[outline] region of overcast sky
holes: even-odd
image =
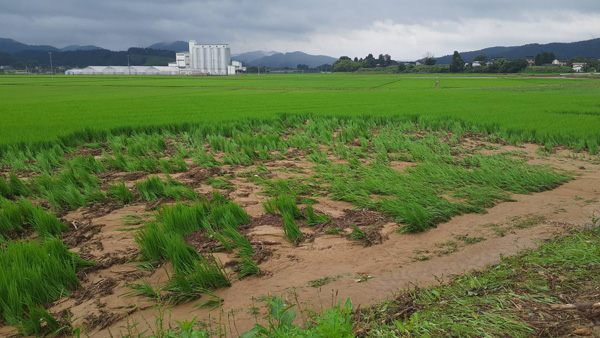
[[[60,47],[72,44],[91,44],[114,50],[122,50],[132,46],[145,47],[156,42],[194,39],[204,43],[229,43],[233,53],[260,50],[288,52],[299,50],[313,54],[360,56],[368,54],[389,53],[395,60],[410,60],[420,58],[428,51],[438,56],[450,54],[455,50],[466,51],[501,45],[506,46],[529,43],[570,42],[600,37],[600,0],[491,1],[481,0],[426,1],[362,0],[329,1],[325,0],[203,0],[0,0],[0,37],[6,37],[30,44],[48,44]]]

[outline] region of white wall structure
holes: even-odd
[[[66,75],[179,75],[180,71],[177,66],[90,66],[80,69],[70,69],[65,72]]]
[[[227,66],[231,65],[231,53],[228,45],[224,44],[197,44],[195,40],[191,40],[189,43],[189,56],[190,54],[189,68],[198,73],[209,75],[227,75],[228,71]]]
[[[189,52],[180,52],[176,53],[176,61],[168,64],[168,66],[91,66],[81,69],[69,69],[64,73],[68,75],[233,75],[240,74],[247,69],[238,61],[231,61],[231,53],[228,44],[197,44],[195,40],[189,41]]]

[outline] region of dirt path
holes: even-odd
[[[234,336],[250,328],[256,320],[247,311],[254,305],[262,308],[262,304],[252,300],[267,295],[296,297],[301,302],[314,309],[331,306],[333,296],[335,301],[350,297],[355,305],[365,306],[385,299],[398,290],[413,285],[431,284],[442,278],[499,262],[501,255],[510,255],[537,245],[540,241],[565,232],[569,227],[588,225],[594,211],[600,212],[600,165],[556,156],[541,157],[535,154],[536,145],[528,145],[523,148],[507,147],[503,150],[521,150],[529,154],[531,163],[543,164],[577,173],[576,179],[551,191],[527,195],[513,195],[514,202],[506,202],[489,209],[487,214],[471,214],[455,217],[450,221],[424,233],[412,235],[400,235],[395,232],[397,225],[392,223],[384,224],[382,232],[385,239],[383,244],[366,247],[337,235],[322,235],[297,247],[285,242],[280,224],[265,224],[252,228],[249,236],[251,241],[278,242],[268,246],[273,255],[259,266],[264,275],[241,280],[232,280],[232,287],[214,292],[224,300],[222,311],[232,314],[238,331],[233,330]],[[93,296],[76,306],[72,300],[57,304],[52,311],[68,307],[79,318],[87,318],[91,312],[98,321],[93,331],[89,332],[91,337],[110,337],[111,333],[116,336],[128,322],[138,322],[142,328],[146,322],[154,323],[154,309],[150,308],[151,303],[139,297],[125,298],[119,296],[130,290],[124,283],[146,276],[153,283],[166,281],[165,272],[159,269],[152,275],[136,268],[134,263],[114,264],[88,274],[84,283],[84,288],[113,279],[106,296]],[[95,236],[105,249],[91,254],[96,257],[111,251],[123,256],[131,255],[135,247],[131,232],[121,231],[124,214],[144,214],[143,206],[125,210],[121,209],[94,221],[93,224],[105,224]],[[174,320],[190,320],[196,316],[201,320],[218,317],[218,310],[194,309],[196,301],[173,307],[170,317]],[[337,216],[343,214],[342,210],[352,208],[348,203],[323,200],[315,209]],[[330,276],[334,281],[317,288],[309,286],[309,282]],[[229,198],[238,199],[247,207],[256,205],[248,199],[248,195],[232,194]],[[253,193],[254,186],[248,185],[242,190]],[[224,254],[218,256],[226,262],[230,257]],[[360,282],[355,282],[363,276],[373,276]],[[136,311],[137,306],[143,310]]]

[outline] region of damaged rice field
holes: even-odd
[[[123,129],[68,145],[58,144],[31,149],[13,146],[2,153],[0,187],[0,335],[79,335],[93,337],[142,337],[195,332],[206,337],[268,336],[279,326],[293,336],[326,336],[329,328],[350,336],[445,335],[452,331],[480,337],[485,331],[464,329],[474,315],[460,312],[440,325],[434,324],[433,303],[443,308],[451,289],[469,296],[493,293],[477,273],[468,288],[449,277],[500,262],[500,256],[512,256],[543,241],[597,226],[600,165],[593,147],[568,148],[558,145],[509,142],[503,133],[485,132],[477,126],[447,118],[377,117],[351,117],[284,115],[272,120],[249,120],[191,125],[181,129]],[[547,332],[568,332],[567,323],[557,328],[536,318],[501,312],[482,316],[480,327],[493,333],[510,332],[512,337]],[[570,322],[593,328],[594,314]],[[540,307],[561,302],[559,298],[532,299]],[[421,289],[437,282],[451,283],[449,289]],[[296,304],[294,326],[286,309],[288,304]],[[598,268],[598,254],[589,257],[589,269]],[[417,286],[415,290],[390,300],[393,293]],[[589,243],[597,243],[598,237],[582,231]],[[279,324],[266,325],[263,317],[279,320]],[[390,310],[370,305],[388,301]],[[530,271],[514,271],[523,279]],[[520,285],[530,293],[534,286]],[[553,268],[549,262],[539,270]],[[487,304],[486,311],[498,308]]]

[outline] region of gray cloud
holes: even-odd
[[[369,53],[389,53],[397,59],[415,59],[429,51],[439,55],[450,53],[454,50],[470,50],[496,45],[513,45],[532,42],[575,41],[593,38],[600,35],[600,6],[597,0],[569,1],[548,0],[543,2],[509,1],[496,2],[455,0],[451,3],[439,0],[431,0],[426,2],[382,0],[375,2],[349,0],[343,1],[223,0],[186,1],[142,0],[106,0],[102,1],[80,0],[20,0],[0,3],[0,36],[12,38],[29,44],[50,44],[60,47],[71,44],[94,44],[117,51],[132,46],[146,46],[155,42],[193,39],[206,42],[224,42],[230,44],[234,53],[255,50],[303,51],[333,55],[363,56]]]

